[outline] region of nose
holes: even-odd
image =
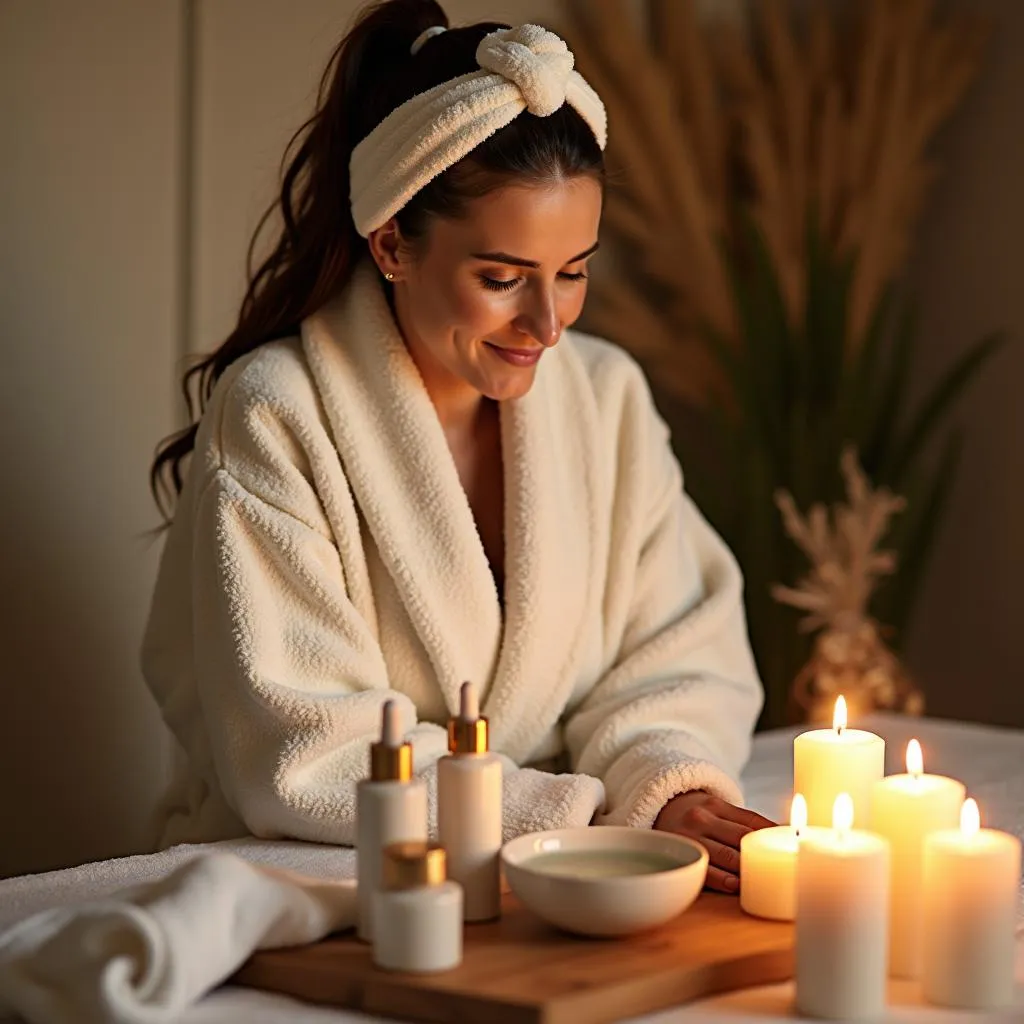
[[[554,289],[544,284],[540,284],[535,288],[528,290],[523,307],[513,321],[513,326],[520,332],[533,339],[545,348],[551,348],[558,342],[562,329],[562,322]]]

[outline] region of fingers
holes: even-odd
[[[739,848],[742,837],[752,830],[745,826],[723,818],[717,818],[707,824],[706,835],[716,841],[730,847]]]
[[[699,840],[705,847],[709,853],[710,865],[721,869],[736,876],[740,874],[740,852],[736,849],[706,837]]]
[[[714,866],[709,866],[705,882],[705,888],[728,894],[736,894],[739,889],[739,880],[737,876]]]
[[[776,823],[749,809],[733,805],[725,801],[719,800],[712,803],[712,808],[718,816],[725,818],[745,827],[745,831],[761,829],[774,826]]]

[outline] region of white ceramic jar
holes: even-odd
[[[445,849],[437,844],[419,843],[399,843],[387,846],[383,852],[381,888],[373,895],[374,932],[373,959],[376,966],[389,970],[429,974],[457,967],[462,959],[463,895],[460,885],[446,879]]]

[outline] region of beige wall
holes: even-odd
[[[4,443],[0,447],[0,564],[2,568],[0,752],[0,804],[4,812],[0,875],[37,870],[136,849],[144,842],[144,817],[164,772],[162,731],[137,669],[138,638],[152,583],[156,552],[136,537],[155,523],[145,481],[151,448],[172,426],[171,374],[176,344],[178,99],[180,47],[178,3],[128,0],[16,0],[0,4],[0,345],[0,413]]]

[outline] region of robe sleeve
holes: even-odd
[[[263,489],[267,497],[259,496],[222,468],[212,475],[197,503],[194,530],[193,593],[198,693],[218,780],[227,801],[254,835],[343,844],[355,843],[356,782],[367,775],[370,743],[379,735],[382,706],[388,700],[398,701],[407,737],[413,743],[415,772],[427,781],[430,835],[436,835],[436,760],[446,752],[446,732],[440,725],[416,722],[416,710],[408,697],[390,688],[384,658],[372,630],[347,597],[344,568],[337,546],[320,523],[310,520],[311,488],[299,508],[286,509],[279,489]],[[571,774],[557,776],[517,766],[504,757],[505,838],[535,829],[588,824],[604,796],[601,781]]]
[[[641,463],[638,526],[622,532],[636,536],[633,572],[621,643],[606,674],[599,679],[566,722],[566,740],[573,770],[602,778],[608,801],[594,820],[600,824],[651,827],[660,810],[675,795],[700,788],[737,805],[743,801],[738,776],[749,755],[751,734],[764,698],[749,644],[742,601],[742,576],[734,557],[683,490],[680,469],[668,443],[668,434],[643,386],[645,400],[632,456]]]

